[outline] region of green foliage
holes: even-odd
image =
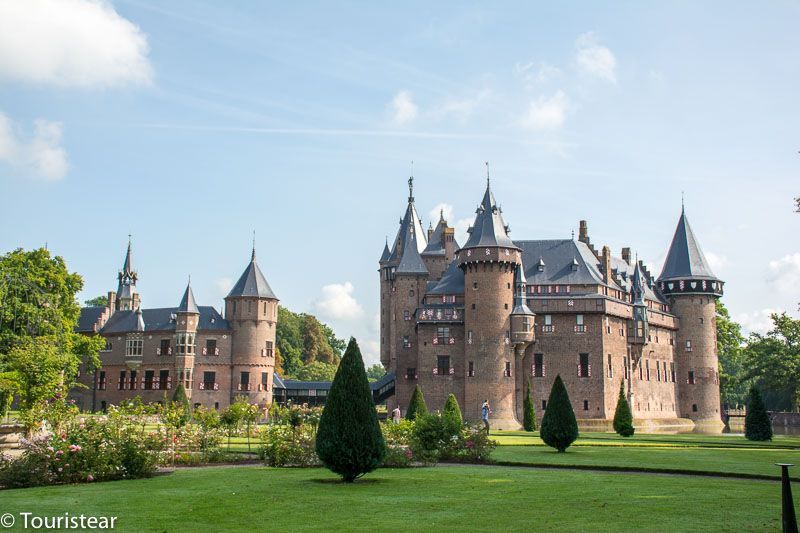
[[[613,421],[613,427],[616,433],[623,437],[629,437],[634,435],[635,430],[633,424],[632,414],[624,390],[624,383],[621,382],[617,405]]]
[[[186,421],[190,420],[191,414],[191,406],[184,387],[183,383],[180,381],[174,391],[172,398],[172,403],[178,405],[183,411],[184,416]]]
[[[193,418],[199,429],[198,437],[200,450],[204,461],[208,461],[209,456],[216,447],[220,445],[220,440],[218,430],[220,426],[220,414],[214,409],[209,409],[203,406],[198,406],[193,413]]]
[[[542,421],[540,435],[545,444],[556,449],[562,454],[578,437],[578,427],[576,418],[566,389],[561,378],[557,375],[550,394]]]
[[[532,399],[530,379],[526,379],[526,387],[525,396],[523,402],[523,430],[531,432],[537,430],[536,423],[536,418],[534,404]]]
[[[316,450],[320,459],[327,468],[340,475],[345,482],[349,482],[379,467],[387,451],[378,420],[372,395],[359,347],[352,337],[334,379],[322,414],[316,439]]]
[[[415,421],[410,443],[413,458],[427,464],[433,464],[440,460],[444,460],[468,462],[487,462],[492,451],[496,445],[480,425],[465,425],[455,426],[452,421],[443,415],[433,414],[419,415]]]
[[[458,430],[463,424],[463,417],[455,395],[450,393],[446,401],[442,413],[442,417],[452,426]]]
[[[280,424],[271,424],[264,427],[259,434],[261,443],[259,454],[267,466],[282,467],[301,467],[318,466],[320,462],[315,450],[316,431],[312,424],[302,424],[296,427]]]
[[[786,391],[789,399],[791,410],[797,410],[800,405],[800,320],[791,319],[786,313],[772,314],[773,328],[766,335],[752,334],[745,349],[745,366],[748,370],[744,377],[751,379],[770,392]]]
[[[299,380],[308,381],[332,381],[339,365],[327,363],[322,361],[314,361],[301,367],[293,377]]]
[[[73,379],[77,372],[79,360],[71,354],[63,351],[51,338],[41,337],[37,338],[20,338],[5,358],[5,365],[16,384],[15,388],[18,390],[21,409],[29,409],[37,402],[43,399],[54,397]]]
[[[104,295],[100,295],[91,299],[85,300],[84,305],[91,307],[108,307],[108,297]]]
[[[414,422],[407,420],[401,420],[398,424],[391,421],[387,421],[381,424],[382,431],[387,450],[383,463],[384,467],[406,467],[410,466],[413,458],[413,453],[411,449],[411,444],[415,426]]]
[[[406,419],[414,421],[419,417],[428,414],[428,409],[425,402],[423,394],[419,385],[416,385],[415,389],[412,395],[406,414]]]
[[[748,440],[757,441],[767,441],[772,440],[773,434],[771,421],[763,401],[760,391],[755,386],[750,389],[749,399],[745,421],[745,435]]]
[[[297,377],[303,366],[316,361],[336,366],[346,345],[345,341],[336,337],[330,327],[319,322],[314,315],[295,313],[279,305],[276,332],[276,360],[282,368],[281,375],[285,377]]]
[[[744,349],[745,339],[741,332],[741,325],[732,320],[728,310],[721,301],[717,299],[716,308],[716,319],[717,347],[719,363],[720,389],[722,404],[733,407],[744,405],[747,397],[748,384],[746,378]]]
[[[386,373],[385,369],[384,369],[383,365],[379,364],[375,364],[366,369],[367,375],[370,382],[376,381],[383,377]]]

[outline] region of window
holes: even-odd
[[[250,313],[252,312],[252,301],[247,301],[247,312]]]
[[[661,369],[660,365],[657,360],[655,363],[657,381],[660,382],[661,380]]]
[[[264,302],[263,307],[263,313],[265,317],[267,314],[267,302]]]
[[[417,379],[417,372],[415,367],[408,367],[406,373],[406,379],[412,380]]]
[[[119,378],[118,386],[118,390],[124,390],[126,387],[126,371],[120,371]]]
[[[674,345],[674,343],[675,337],[674,332],[670,331],[669,334],[669,345]]]
[[[546,410],[547,402],[546,400],[542,400],[542,409],[543,411]]]
[[[552,315],[547,314],[545,315],[544,316],[544,323],[542,327],[542,332],[545,333],[549,333],[554,331],[554,327],[552,321]]]
[[[478,288],[478,284],[477,282],[473,282],[473,289],[477,289]]]
[[[153,370],[146,370],[145,372],[143,388],[145,390],[153,390],[154,373],[155,374]]]
[[[437,356],[437,375],[441,375],[445,376],[450,375],[450,356],[443,356],[439,355],[441,356]]]
[[[268,391],[268,375],[270,375],[266,372],[262,372],[261,375],[261,379],[260,390],[263,391]]]
[[[650,369],[649,360],[645,360],[645,368],[646,380],[649,381],[650,381]]]
[[[403,316],[404,320],[409,321],[410,319],[410,314],[409,310],[404,310],[403,312]]]
[[[106,340],[104,351],[110,351],[113,349],[113,345],[110,341]]]
[[[504,306],[504,307],[507,311],[508,307],[508,303],[505,303]]]
[[[583,400],[583,409],[584,411],[588,411],[589,409],[589,404],[588,400]]]
[[[217,385],[216,382],[216,373],[213,371],[204,371],[203,374],[203,380],[201,384],[201,390],[216,390]]]
[[[437,327],[436,336],[435,338],[436,344],[449,344],[450,334],[449,327]]]
[[[164,356],[168,355],[172,355],[171,343],[170,339],[161,339],[160,346],[158,354]]]
[[[643,367],[640,360],[638,367],[639,371],[639,380],[643,380]]]
[[[169,375],[169,370],[161,370],[159,374],[159,380],[158,384],[160,389],[165,390],[171,388],[171,379]]]
[[[695,384],[695,375],[694,371],[688,371],[688,376],[687,383],[690,384]]]
[[[476,309],[476,304],[474,303],[471,304],[471,309],[474,310]]]
[[[671,380],[674,384],[676,378],[675,375],[675,371],[674,362],[671,362],[670,365],[670,372]]]
[[[474,363],[473,361],[469,361],[468,364],[468,377],[473,377],[475,376]]]
[[[698,410],[697,404],[693,404],[692,406],[692,410],[693,412],[697,412]]]
[[[239,390],[246,391],[250,390],[250,372],[240,372],[240,377]]]
[[[97,387],[98,390],[105,390],[106,388],[106,372],[104,371],[100,371],[99,373]]]
[[[409,290],[409,296],[412,297],[414,296],[414,290],[412,289],[413,290]]]
[[[586,329],[584,322],[584,315],[580,314],[576,315],[576,322],[574,330],[578,333],[583,333],[587,330]]]
[[[704,318],[702,317],[699,318],[699,323],[702,324],[704,324]]]
[[[579,354],[578,377],[591,377],[591,367],[589,363],[589,354],[583,353]]]
[[[506,363],[505,361],[504,377],[510,377],[512,376],[511,363],[507,361]]]
[[[669,382],[669,379],[667,371],[667,363],[665,360],[663,363],[663,372],[664,382]]]
[[[411,348],[411,342],[409,336],[405,335],[407,336],[403,336],[403,347],[406,348]]]
[[[691,340],[687,340],[685,344],[685,351],[687,352],[691,352],[692,350]]]
[[[611,354],[608,354],[607,359],[607,377],[609,378],[613,378],[612,358]]]
[[[534,353],[533,372],[533,377],[545,377],[545,370],[543,358],[543,353]]]
[[[193,355],[195,352],[195,333],[179,333],[175,335],[176,341],[176,353],[179,354]]]
[[[273,342],[271,341],[265,341],[264,356],[267,357],[273,357],[274,353],[273,346]]]
[[[136,390],[137,388],[137,371],[135,370],[131,370],[130,373],[130,379],[129,383],[130,387],[128,387],[132,390]]]
[[[217,343],[216,339],[207,339],[204,354],[210,356],[216,356],[220,354],[217,347]]]
[[[531,322],[529,317],[525,316],[522,323],[523,328],[523,332],[528,333],[531,329]]]
[[[471,330],[467,332],[467,340],[468,344],[472,344],[473,340],[473,333]]]
[[[143,352],[143,339],[127,339],[126,344],[126,356],[142,356]]]
[[[629,360],[627,356],[623,356],[623,371],[624,379],[628,380],[630,378],[629,373]]]

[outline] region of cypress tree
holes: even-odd
[[[578,427],[575,415],[566,389],[561,378],[558,374],[551,390],[541,425],[540,435],[543,441],[549,446],[557,449],[560,453],[565,451],[578,437]]]
[[[409,404],[406,415],[406,419],[414,421],[418,417],[428,414],[428,410],[425,402],[424,397],[419,385],[416,385]]]
[[[624,393],[624,385],[621,381],[618,403],[615,411],[615,415],[613,421],[613,427],[616,433],[624,437],[628,437],[633,435],[635,431],[630,407]]]
[[[442,417],[447,421],[448,421],[453,430],[458,431],[463,424],[463,419],[461,411],[455,396],[451,392],[447,399],[442,412]]]
[[[523,427],[525,431],[531,432],[536,430],[536,421],[535,410],[531,394],[531,386],[530,379],[526,379],[526,391],[523,403]]]
[[[772,439],[773,434],[771,422],[760,392],[754,385],[750,390],[750,394],[745,421],[745,435],[748,440],[759,441],[768,441]]]
[[[360,350],[354,338],[351,338],[332,383],[320,421],[316,438],[316,452],[321,461],[328,469],[341,476],[343,481],[348,483],[378,467],[384,459],[386,448]]]
[[[172,399],[172,403],[180,405],[183,410],[187,420],[191,417],[191,406],[186,393],[184,386],[182,382],[179,382],[173,394]]]

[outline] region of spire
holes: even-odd
[[[253,230],[252,247],[251,261],[254,262],[256,259],[256,242],[255,235],[256,237],[256,232],[257,231]]]
[[[385,246],[383,252],[379,261],[381,263],[388,261],[391,255],[391,253],[388,246],[388,238],[387,236]]]
[[[516,246],[512,241],[508,235],[508,228],[503,220],[502,213],[497,204],[491,190],[487,164],[487,187],[482,201],[476,210],[476,217],[472,227],[468,231],[470,235],[463,248],[491,246],[499,246],[511,248],[516,248]]]
[[[409,178],[408,180],[409,194],[408,201],[410,204],[414,202],[413,189],[413,179],[414,181],[413,172],[413,160],[412,163],[412,174]]]
[[[177,310],[178,312],[199,314],[199,309],[196,304],[196,301],[191,288],[191,279],[190,277],[185,291]]]
[[[631,288],[634,305],[645,306],[645,280],[642,272],[640,263],[637,256],[632,282],[632,286]]]
[[[712,271],[691,228],[686,215],[684,206],[682,204],[682,211],[661,273],[658,281],[678,279],[689,280],[693,279],[718,280]]]
[[[226,298],[249,296],[261,298],[277,299],[267,281],[256,262],[255,255],[254,249],[250,262]]]
[[[122,273],[131,276],[135,273],[132,266],[132,258],[131,237],[131,233],[127,236],[129,237],[126,256],[123,264]]]
[[[415,207],[413,193],[413,176],[408,179],[409,189],[409,195],[407,207],[404,216],[400,220],[400,226],[391,251],[390,262],[396,262],[401,260],[403,252],[407,247],[407,241],[411,240],[416,244],[418,254],[422,252],[427,245],[427,237]]]
[[[526,294],[527,286],[527,281],[524,272],[524,266],[520,263],[516,265],[515,278],[514,307],[511,314],[514,315],[534,315],[534,314],[527,304],[527,298]]]

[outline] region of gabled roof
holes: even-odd
[[[684,279],[702,279],[717,280],[710,267],[689,224],[684,208],[681,215],[661,273],[657,280]]]
[[[77,332],[89,333],[94,332],[94,326],[101,317],[106,309],[104,306],[92,306],[81,308],[77,324],[75,330]]]
[[[251,260],[247,267],[229,293],[227,298],[236,297],[257,297],[262,298],[277,299],[267,281],[256,262],[255,248],[252,252]]]
[[[458,265],[457,261],[453,260],[443,273],[441,278],[432,289],[428,291],[428,294],[446,294],[450,295],[459,294],[463,294],[465,285],[465,278],[464,273]]]
[[[146,331],[175,331],[174,315],[178,312],[178,308],[141,309],[141,317]],[[136,311],[116,311],[100,331],[101,334],[124,333],[138,331],[138,320]],[[229,323],[211,306],[198,306],[199,316],[197,329],[201,331],[214,330],[231,330]]]
[[[199,314],[199,310],[196,304],[195,298],[192,291],[190,283],[187,286],[178,308],[178,312],[190,313],[194,313]]]
[[[427,247],[423,250],[422,255],[445,255],[445,248],[443,240],[444,231],[447,227],[447,221],[444,219],[443,212],[440,212],[440,219],[435,228],[428,241]],[[454,240],[454,251],[459,249],[458,243]]]
[[[487,179],[487,187],[482,201],[476,211],[476,217],[472,227],[468,230],[469,237],[463,248],[491,246],[499,246],[513,248],[516,246],[508,235],[508,228],[505,224],[502,217],[502,212],[497,205]]]

